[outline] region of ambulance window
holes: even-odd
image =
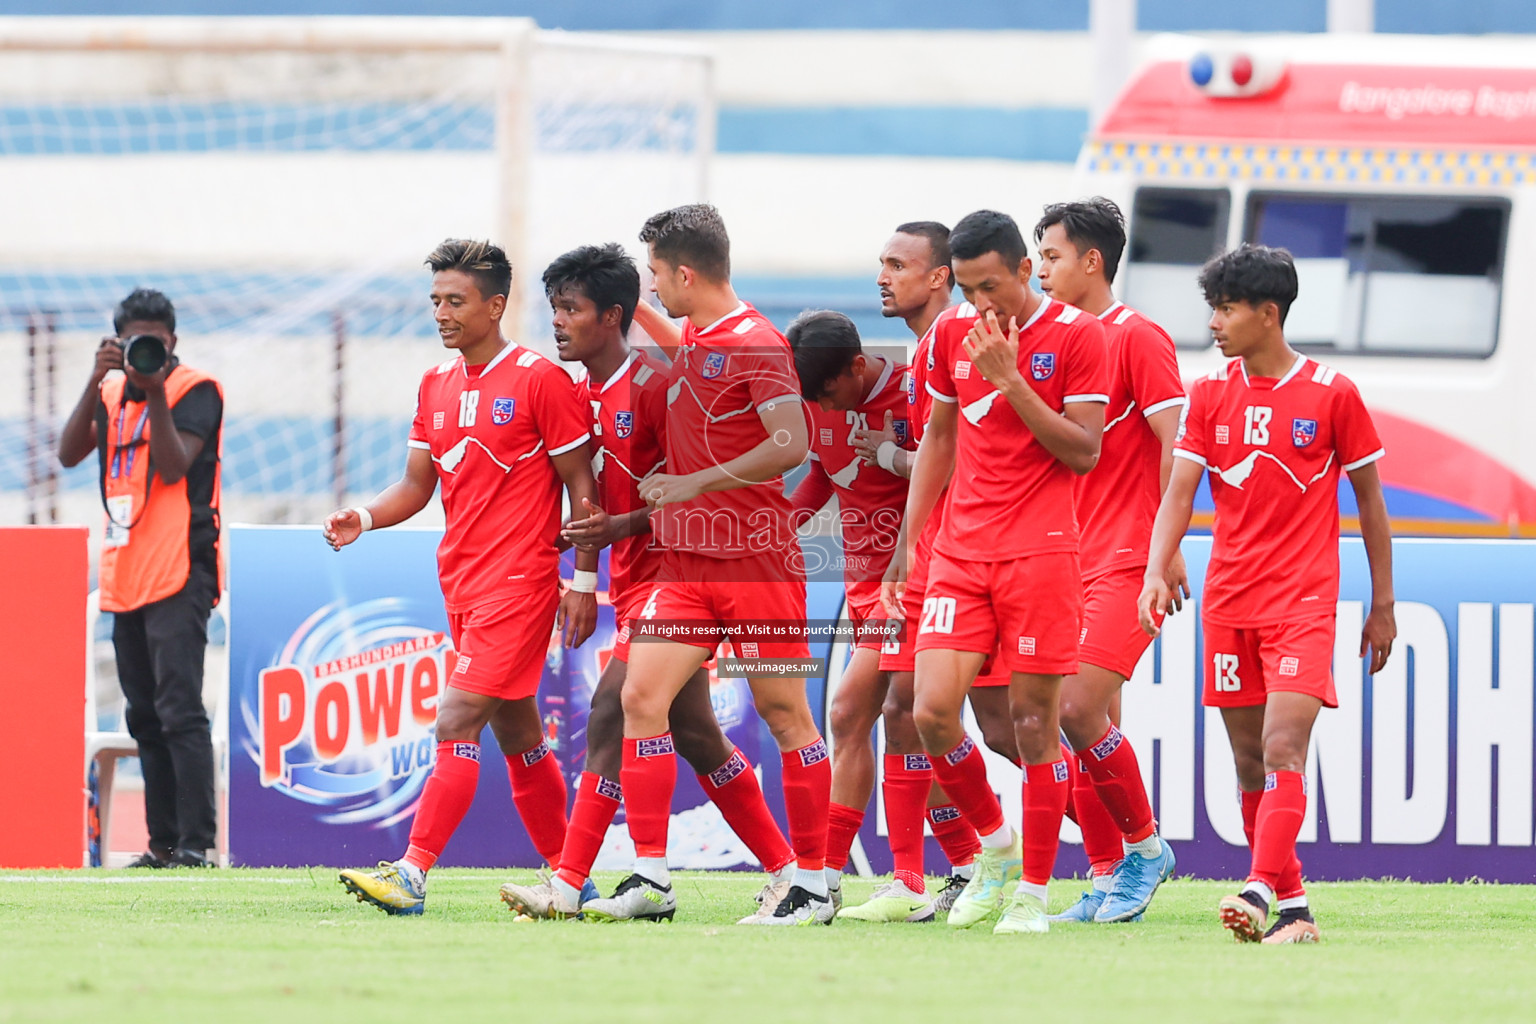
[[[1209,312],[1197,285],[1198,268],[1226,245],[1230,198],[1226,189],[1198,189],[1142,188],[1137,191],[1132,208],[1128,254],[1117,286],[1124,301],[1163,326],[1181,347],[1208,347],[1211,342],[1208,326]]]
[[[1486,357],[1495,348],[1502,273],[1502,254],[1509,208],[1504,200],[1447,198],[1300,196],[1292,193],[1251,196],[1247,237],[1260,244],[1286,246],[1296,258],[1300,290],[1285,327],[1289,341],[1308,348],[1379,355]]]

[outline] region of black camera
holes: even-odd
[[[140,374],[151,375],[159,372],[165,365],[168,355],[166,346],[160,337],[150,334],[140,334],[131,337],[122,343],[125,364]]]

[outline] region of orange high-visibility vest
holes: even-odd
[[[125,378],[115,378],[101,384],[101,396],[106,412],[107,431],[104,439],[103,490],[107,506],[106,534],[99,565],[100,608],[105,611],[129,612],[182,591],[189,578],[191,561],[189,547],[191,512],[185,475],[173,485],[159,477],[149,478],[153,469],[149,455],[150,424],[147,402],[125,399]],[[193,386],[211,380],[222,398],[222,388],[212,376],[179,363],[170,370],[165,383],[166,402],[172,408]],[[221,424],[211,503],[217,525],[220,496],[220,465],[222,458],[222,428]]]

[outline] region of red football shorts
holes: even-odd
[[[639,617],[651,594],[652,586],[648,583],[630,585],[613,600],[615,639],[612,657],[627,664],[633,621]]]
[[[804,572],[782,553],[767,553],[732,559],[720,559],[668,549],[664,554],[650,597],[636,615],[643,623],[633,631],[630,643],[643,642],[647,635],[714,650],[722,638],[729,638],[740,658],[808,658],[809,652],[805,631],[807,612]],[[762,628],[787,630],[781,639],[768,639]]]
[[[903,593],[903,607],[905,618],[903,638],[898,645],[888,644],[882,648],[880,669],[888,672],[915,671],[916,640],[926,593],[931,554],[928,545],[920,545],[915,561],[916,565]],[[1007,686],[1011,680],[1011,672],[1001,662],[995,651],[984,663],[972,685],[976,687]]]
[[[855,631],[855,646],[859,649],[882,651],[885,645],[888,616],[880,599],[881,587],[880,582],[861,582],[847,584],[846,609],[848,618]]]
[[[984,562],[956,559],[934,552],[916,645],[918,650],[936,649],[985,653],[997,650],[997,661],[1008,671],[1050,675],[1075,673],[1079,667],[1078,651],[1083,612],[1082,584],[1076,552],[1050,553],[997,562]]]
[[[1140,626],[1137,604],[1143,585],[1144,566],[1107,571],[1084,582],[1084,615],[1079,654],[1080,662],[1101,667],[1128,678],[1152,640]]]
[[[450,632],[458,660],[446,684],[466,691],[507,700],[518,700],[536,696],[553,633],[560,596],[558,585],[549,585],[473,607],[464,613],[448,613]]]
[[[1339,706],[1332,674],[1336,621],[1332,614],[1293,622],[1250,628],[1236,628],[1204,621],[1204,672],[1203,705],[1217,707],[1245,707],[1265,704],[1268,692],[1296,692],[1319,698],[1327,708]]]

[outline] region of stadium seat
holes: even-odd
[[[85,677],[85,779],[87,787],[93,763],[96,770],[98,799],[97,812],[100,834],[100,865],[109,867],[113,789],[117,759],[138,756],[137,743],[127,731],[100,731],[96,697],[96,666],[95,639],[97,623],[100,617],[99,592],[92,590],[88,596],[87,611],[87,661]],[[213,715],[212,730],[216,783],[217,834],[216,855],[219,866],[226,866],[228,857],[227,670]],[[224,591],[215,612],[228,622],[229,593]],[[85,866],[91,866],[87,850],[84,857]]]

